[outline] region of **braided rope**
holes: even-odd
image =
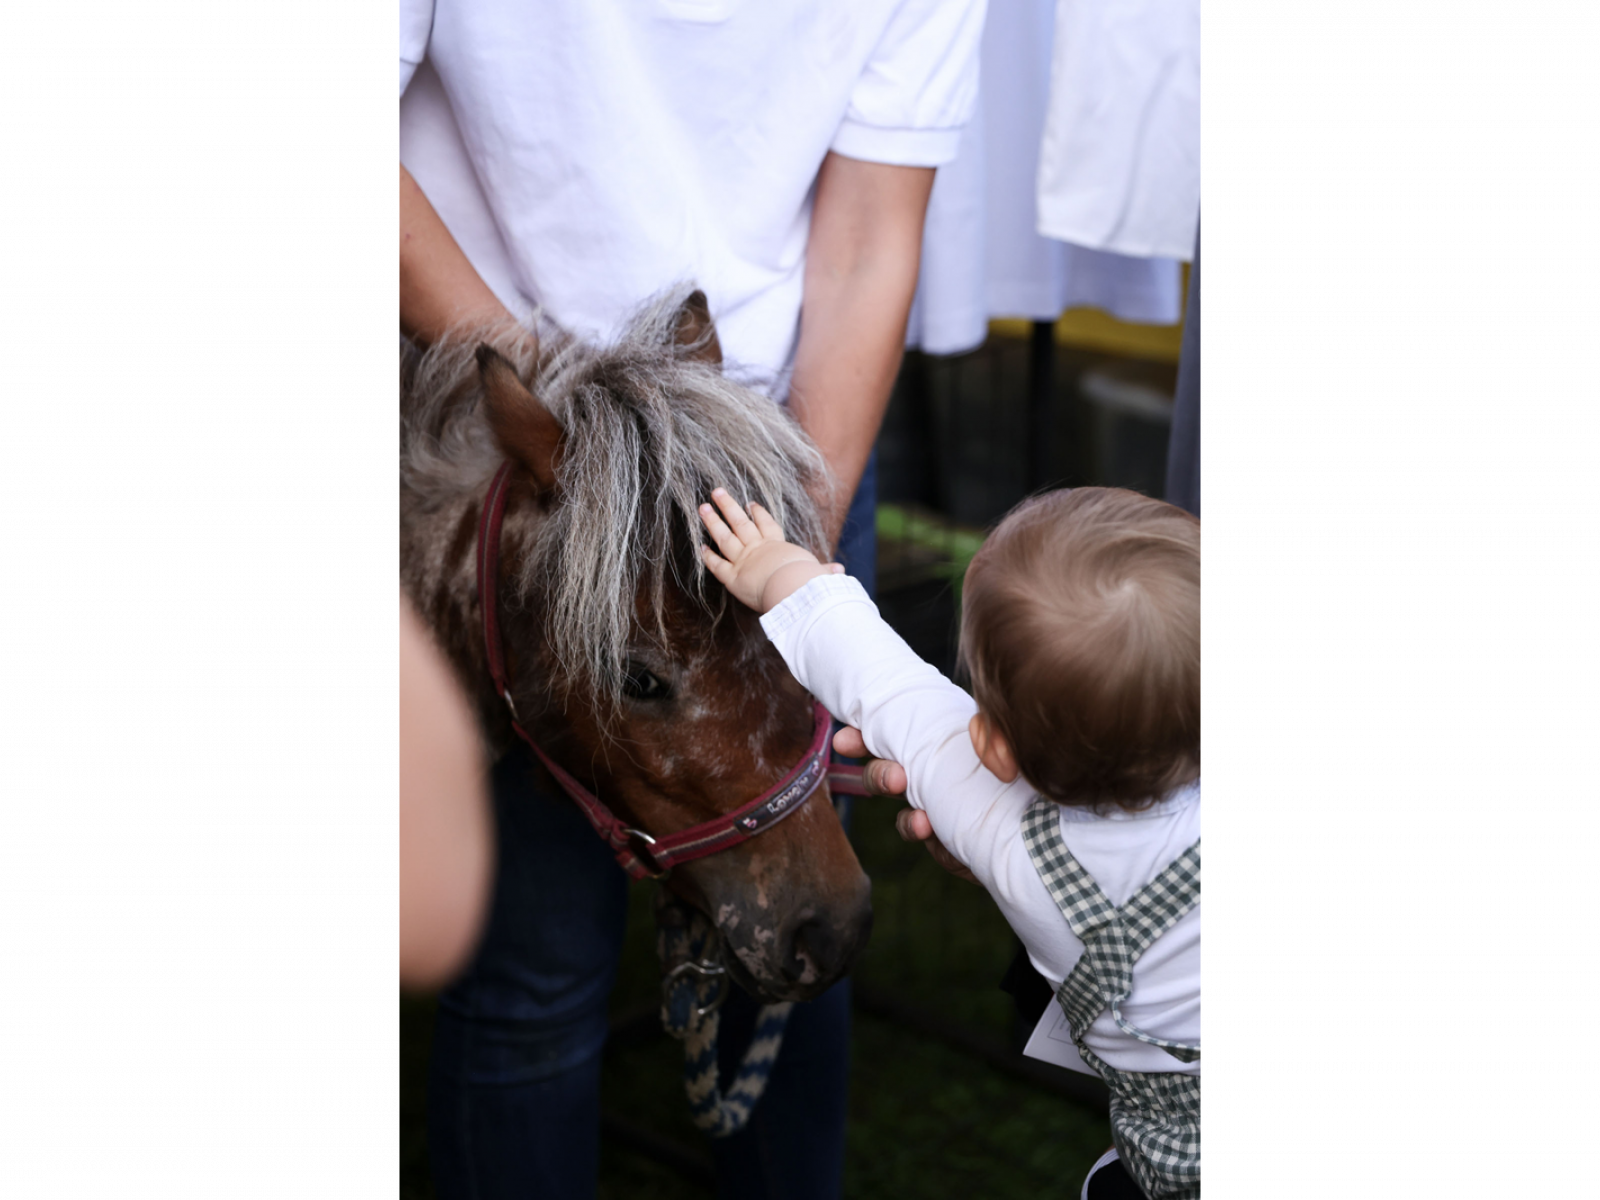
[[[657,949],[664,971],[661,1017],[666,1032],[685,1043],[684,1083],[694,1125],[714,1137],[724,1137],[742,1130],[763,1093],[781,1045],[792,1002],[765,1005],[758,1014],[751,1041],[733,1081],[725,1094],[719,1086],[717,1044],[721,1006],[730,983],[720,960],[720,940],[709,920],[700,912],[676,900],[663,887],[656,897]]]

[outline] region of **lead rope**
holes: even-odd
[[[725,1137],[743,1130],[763,1093],[778,1054],[793,1001],[764,1005],[758,1013],[750,1042],[731,1087],[724,1096],[719,1086],[717,1044],[721,1007],[732,985],[721,959],[722,942],[708,918],[661,887],[656,893],[657,951],[663,970],[661,1017],[666,1033],[685,1043],[685,1088],[693,1123],[712,1137]],[[836,808],[848,805],[850,796],[868,794],[859,764],[830,762],[828,780]]]
[[[781,1045],[792,1002],[765,1005],[759,1011],[750,1043],[733,1082],[725,1095],[719,1087],[717,1045],[721,1006],[731,985],[725,968],[720,961],[720,940],[709,920],[701,913],[675,899],[662,887],[656,897],[657,949],[663,969],[661,1020],[667,1033],[684,1042],[685,1060],[684,1083],[694,1125],[714,1137],[724,1137],[742,1131],[764,1090]]]

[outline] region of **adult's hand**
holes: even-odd
[[[863,772],[864,784],[872,795],[903,796],[908,785],[906,773],[901,764],[870,757],[859,729],[847,726],[836,732],[833,741],[834,750],[849,757],[867,757]],[[954,876],[975,884],[979,882],[966,865],[954,856],[938,839],[926,814],[920,810],[908,807],[896,815],[896,830],[904,841],[922,843],[936,862]]]
[[[833,748],[842,755],[866,759],[863,770],[864,783],[872,795],[903,796],[908,786],[906,773],[900,764],[872,757],[866,747],[860,731],[854,727],[844,726],[833,737]]]

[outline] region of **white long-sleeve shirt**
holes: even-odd
[[[763,617],[762,625],[794,674],[836,717],[859,728],[871,753],[906,767],[909,803],[927,813],[937,836],[979,878],[1025,946],[1035,969],[1057,986],[1080,958],[1083,944],[1073,935],[1031,862],[1021,831],[1022,816],[1037,793],[1023,778],[1005,785],[982,765],[969,739],[968,724],[977,707],[971,696],[918,657],[883,620],[857,581],[845,575],[816,577]],[[1061,807],[1061,832],[1069,849],[1114,904],[1120,907],[1200,836],[1200,786],[1197,780],[1142,812],[1101,814]],[[1200,911],[1198,904],[1136,962],[1123,1015],[1133,1026],[1166,1040],[1198,1045],[1200,1038]],[[1088,1048],[1113,1067],[1131,1071],[1199,1073],[1199,1062],[1184,1065],[1163,1051],[1122,1033],[1108,1011],[1095,1020],[1084,1040]],[[1059,1020],[1059,1005],[1049,1006],[1034,1040],[1044,1037]],[[1039,1056],[1087,1070],[1074,1054]]]

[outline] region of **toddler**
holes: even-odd
[[[937,837],[987,889],[1058,996],[1029,1041],[1028,1054],[1102,1076],[1111,1090],[1114,1140],[1123,1165],[1152,1200],[1199,1196],[1200,1002],[1199,521],[1177,508],[1121,489],[1079,488],[1036,496],[1010,513],[976,554],[965,576],[959,652],[973,684],[971,696],[917,657],[881,619],[859,584],[792,544],[760,505],[746,512],[720,487],[700,510],[715,547],[702,550],[707,568],[736,598],[762,613],[762,624],[794,674],[836,717],[858,727],[870,752],[906,767],[909,803],[925,811]]]

